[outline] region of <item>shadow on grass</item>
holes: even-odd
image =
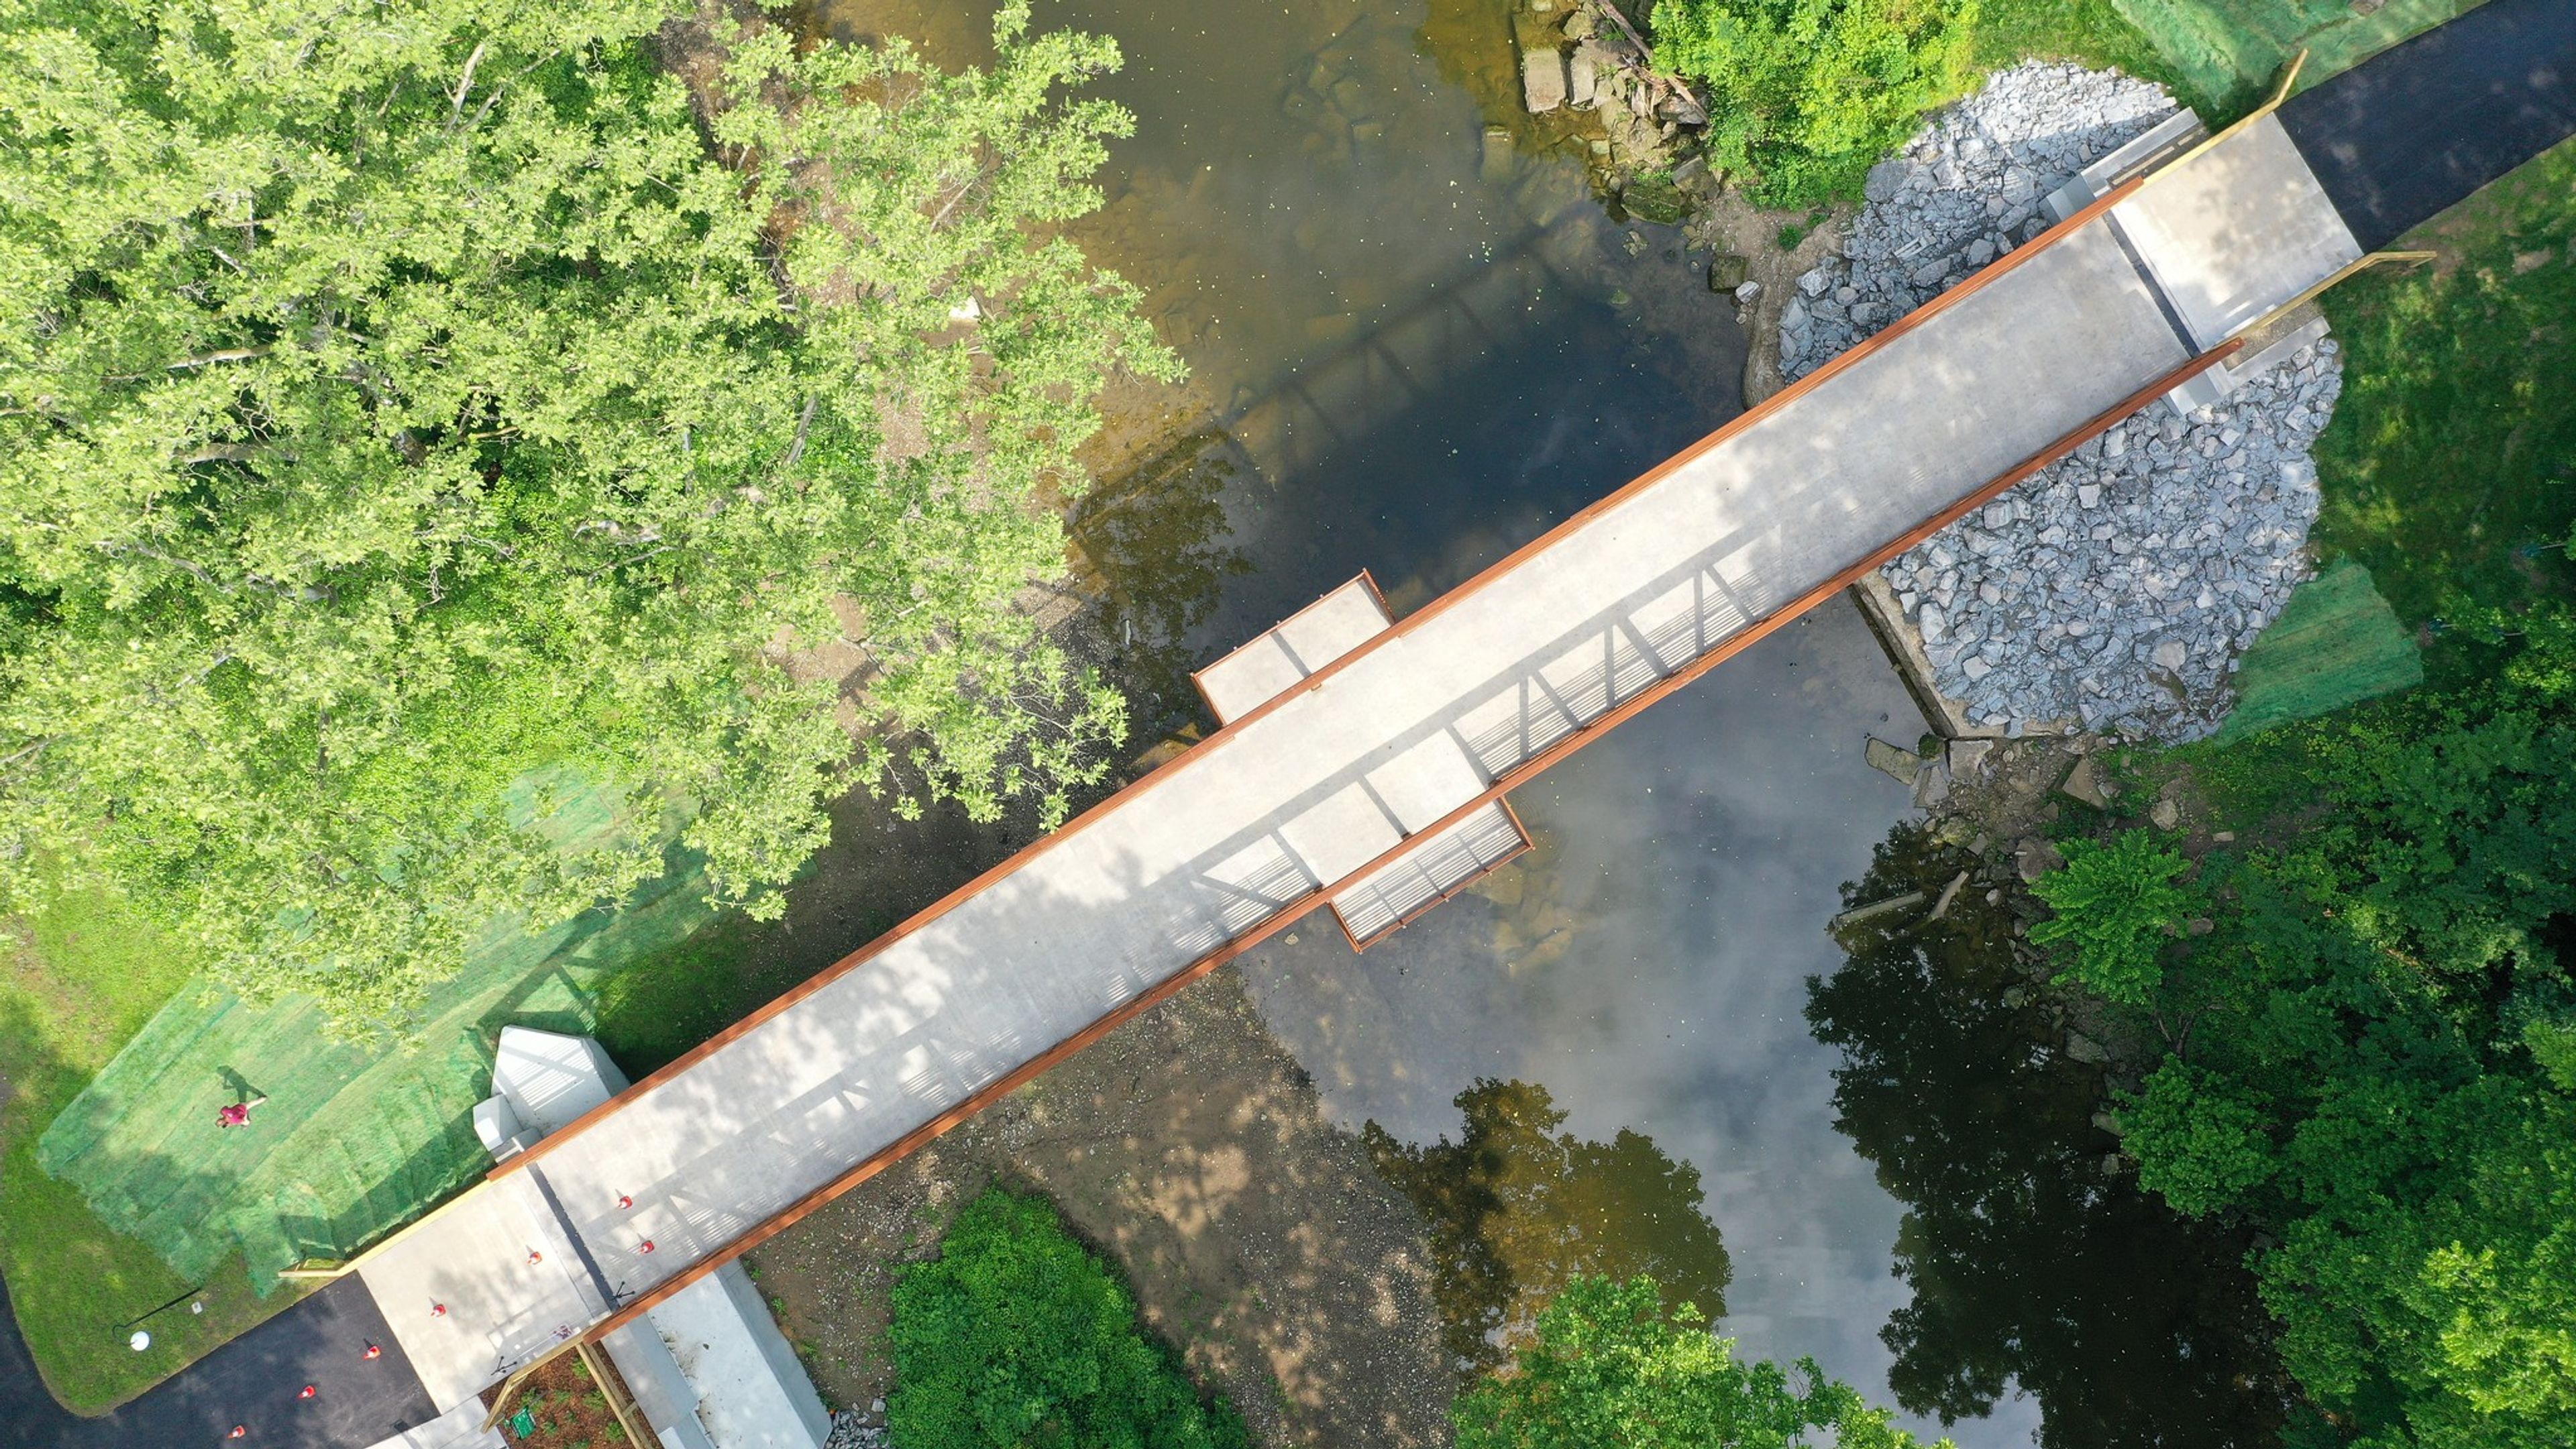
[[[2576,519],[2576,341],[2576,212],[2566,201],[2576,177],[2576,142],[2545,153],[2402,241],[2444,251],[2444,263],[2422,273],[2368,275],[2327,296],[2323,305],[2346,350],[2345,390],[2317,449],[2324,504],[2312,536],[2327,554],[2364,563],[2404,624],[2415,627],[2484,607],[2515,608],[2576,592],[2566,546]],[[2428,652],[2427,669],[2438,681],[2460,675],[2459,649],[2444,640]]]
[[[294,1301],[291,1292],[262,1301],[237,1258],[203,1283],[184,1280],[142,1241],[112,1231],[94,1216],[76,1188],[46,1175],[35,1165],[35,1141],[47,1121],[87,1083],[89,1072],[48,1049],[48,1024],[21,994],[0,991],[0,1073],[10,1089],[0,1127],[0,1263],[25,1343],[46,1389],[75,1412],[98,1414],[125,1400]],[[153,1334],[149,1349],[137,1354],[126,1342],[138,1324]]]

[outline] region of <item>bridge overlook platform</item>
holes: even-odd
[[[625,1322],[1108,1030],[1324,903],[1360,943],[1382,934],[1526,843],[1505,793],[1909,546],[2235,351],[2243,331],[2349,269],[2364,251],[2275,115],[2264,113],[2105,193],[2065,221],[1411,616],[1395,621],[1364,577],[1201,672],[1201,686],[1223,727],[1184,754],[680,1060],[497,1168],[491,1178],[357,1261],[434,1403],[449,1407],[576,1338]]]

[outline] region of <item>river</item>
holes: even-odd
[[[1460,1289],[1462,1350],[1527,1312],[1507,1287],[1576,1266],[1650,1266],[1690,1284],[1745,1353],[1785,1360],[1805,1355],[1936,1434],[1945,1409],[1963,1449],[2026,1444],[2223,1444],[2254,1432],[2218,1331],[2243,1294],[2203,1290],[2228,1264],[2100,1168],[2093,1091],[2006,1022],[2002,1050],[1962,1027],[1957,1046],[2000,1053],[1963,1093],[1995,1108],[1995,1131],[1883,1078],[1891,1034],[1827,985],[1848,963],[1825,925],[1911,807],[1906,790],[1862,763],[1867,734],[1911,743],[1925,725],[1854,609],[1840,599],[1740,656],[1514,796],[1537,849],[1365,954],[1355,955],[1323,912],[1241,960],[1266,1025],[1303,1063],[1339,1125],[1371,1132],[1392,1172],[1428,1182],[1459,1161],[1442,1147],[1478,1130],[1560,1152],[1597,1242],[1481,1246],[1506,1289]],[[1192,721],[1183,674],[1365,568],[1407,612],[1737,413],[1745,339],[1678,231],[1617,220],[1591,195],[1579,130],[1519,118],[1502,0],[1182,6],[1163,0],[1070,0],[1040,7],[1037,21],[1112,34],[1128,59],[1099,89],[1137,114],[1137,135],[1112,145],[1104,209],[1074,229],[1091,257],[1143,287],[1148,315],[1194,371],[1184,393],[1117,400],[1110,483],[1076,528],[1079,559],[1149,732]],[[1899,1143],[1945,1133],[1980,1182],[2054,1183],[2051,1236],[1997,1222],[2007,1259],[1963,1264]],[[911,0],[844,0],[813,17],[843,35],[909,34],[945,63],[982,58],[989,8]],[[1974,985],[2005,944],[1987,939],[1984,956],[1925,968]],[[1850,1131],[1864,1108],[1891,1134]]]

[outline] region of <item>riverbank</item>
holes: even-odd
[[[836,860],[819,867],[813,879],[797,888],[798,903],[787,927],[750,927],[737,922],[727,929],[736,933],[692,943],[698,948],[685,971],[638,973],[633,988],[623,988],[621,1026],[634,1034],[619,1051],[623,1059],[667,1057],[819,965],[824,964],[907,909],[900,903],[911,896],[936,896],[945,886],[932,880],[962,879],[973,873],[971,865],[923,856],[916,835],[889,832],[863,835]],[[1779,314],[1798,290],[1788,283],[1841,245],[1844,237],[1831,216],[1818,226],[1808,214],[1792,216],[1754,211],[1729,194],[1720,194],[1702,215],[1704,245],[1722,254],[1747,258],[1750,279],[1764,280],[1760,302],[1769,311],[1755,314],[1755,355],[1748,365],[1748,375],[1763,369],[1766,348],[1774,355],[1769,365],[1776,371]],[[1297,326],[1313,326],[1312,340],[1319,353],[1335,338],[1350,357],[1363,357],[1370,339],[1367,307],[1356,301],[1342,301],[1310,318],[1299,314],[1288,319]],[[1199,395],[1178,412],[1157,398],[1140,402],[1133,413],[1134,427],[1128,436],[1135,452],[1150,452],[1170,432],[1172,421],[1184,411],[1191,418],[1222,411],[1213,395]],[[1332,251],[1333,229],[1329,220],[1310,216],[1300,219],[1301,235],[1317,238],[1292,265],[1317,271],[1348,264],[1350,256]],[[1454,568],[1489,544],[1495,532],[1486,518],[1471,519],[1466,542],[1439,538],[1425,553],[1450,556],[1432,569]],[[2515,469],[2526,469],[2531,452],[2499,449],[2480,454],[2473,449],[2451,460],[2459,499],[2471,497],[2469,470],[2478,456],[2505,457]],[[2510,549],[2523,547],[2519,538],[2511,546],[2499,544],[2481,555],[2501,573],[2517,570],[2543,572],[2561,566],[2553,557],[2509,559]],[[2473,279],[2482,268],[2516,282],[2525,275],[2520,256],[2532,252],[2537,243],[2510,251],[2502,261],[2483,256],[2463,276]],[[1294,568],[1280,561],[1296,556],[1309,559],[1322,550],[1312,536],[1289,539],[1264,556],[1274,568]],[[1661,249],[1669,232],[1649,222],[1627,229],[1603,228],[1615,245],[1633,234],[1643,247]],[[1260,1056],[1253,1045],[1237,1057],[1211,1053],[1195,1060],[1221,1080],[1240,1063]],[[1553,442],[1527,449],[1532,473],[1547,467],[1564,467]],[[1015,831],[994,829],[977,848],[981,859],[999,858]],[[1183,296],[1204,284],[1176,261],[1169,286],[1172,296]],[[1341,528],[1344,540],[1353,531],[1371,526],[1367,512],[1356,508],[1326,525]],[[1301,1137],[1305,1150],[1326,1158],[1343,1149],[1332,1137]],[[1335,122],[1351,145],[1364,145],[1359,129],[1371,123],[1365,115]],[[1543,399],[1554,386],[1544,363],[1530,368],[1535,392]],[[1793,250],[1781,251],[1779,227],[1798,225],[1804,231]],[[1124,1149],[1122,1143],[1094,1151],[1086,1161],[1116,1162]],[[1352,73],[1373,84],[1375,73],[1361,67],[1327,78],[1326,92]],[[2514,313],[2503,319],[2522,318],[2525,333],[2549,320],[2545,314]],[[1399,239],[1395,250],[1404,251],[1410,242],[1422,242],[1407,254],[1427,256],[1435,249],[1427,240]],[[1187,1329],[1193,1320],[1176,1308],[1166,1320],[1177,1333]],[[1133,1259],[1146,1266],[1137,1273],[1170,1271],[1150,1256]],[[2564,273],[2549,271],[2546,257],[2533,275],[2545,281]],[[1191,325],[1206,336],[1214,323],[1202,314]],[[1599,415],[1588,406],[1573,408],[1572,415],[1598,421]],[[1469,380],[1476,386],[1493,386],[1492,376],[1478,373]],[[12,1178],[10,1192],[20,1203],[29,1200]],[[68,1195],[59,1183],[37,1182],[61,1197]],[[1328,1173],[1313,1180],[1328,1185],[1317,1190],[1329,1194],[1333,1177]],[[1365,454],[1365,448],[1341,455],[1346,465]],[[2406,484],[2391,470],[2391,488],[2402,492]],[[118,1367],[104,1361],[124,1351],[111,1345],[113,1353],[102,1355],[102,1368]],[[1251,1360],[1270,1351],[1262,1347],[1242,1351]],[[1338,496],[1333,507],[1315,507],[1316,514],[1340,512]],[[1326,1385],[1319,1391],[1331,1395],[1329,1380],[1318,1374],[1311,1381]],[[2500,322],[2497,337],[2520,335]],[[1480,474],[1460,486],[1488,486]],[[1148,236],[1154,228],[1137,223],[1134,234]],[[2018,836],[1999,835],[2003,847],[2015,845]],[[1175,1076],[1181,1080],[1199,1081],[1196,1071]],[[1529,964],[1516,956],[1510,959],[1515,970]],[[1624,866],[1646,858],[1641,848]],[[24,1080],[12,1067],[9,1073],[23,1089]],[[2434,579],[2439,570],[2428,566],[2423,576]],[[1340,559],[1314,567],[1340,567]],[[1250,1374],[1242,1381],[1256,1383],[1260,1375]],[[1282,306],[1281,314],[1295,313],[1297,308]],[[1512,482],[1526,481],[1522,475],[1513,474]],[[1178,1232],[1167,1227],[1147,1232]],[[12,1282],[19,1281],[13,1260]],[[1802,925],[1812,936],[1812,921]],[[2350,424],[2336,425],[2347,434]],[[1255,98],[1266,104],[1267,94]]]
[[[1431,1445],[1447,1443],[1447,1404],[1458,1380],[1442,1349],[1429,1236],[1414,1206],[1379,1177],[1361,1140],[1324,1120],[1306,1070],[1265,1031],[1234,969],[1223,968],[751,1254],[749,1265],[829,1402],[865,1409],[892,1389],[888,1296],[905,1263],[926,1257],[956,1209],[992,1181],[1045,1192],[1078,1233],[1127,1277],[1148,1327],[1174,1344],[1195,1380],[1235,1404],[1260,1445]]]

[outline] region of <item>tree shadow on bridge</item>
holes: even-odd
[[[2014,971],[2011,913],[1969,892],[1941,922],[1920,925],[1911,911],[1853,924],[1842,933],[1849,960],[1831,978],[1811,979],[1808,1018],[1818,1038],[1845,1054],[1836,1076],[1837,1123],[1906,1208],[1894,1268],[1915,1295],[1880,1335],[1898,1357],[1890,1379],[1905,1409],[1950,1423],[1985,1416],[2009,1389],[2038,1397],[2043,1449],[2276,1444],[2288,1388],[2268,1348],[2272,1329],[2242,1263],[2249,1244],[2243,1232],[2183,1220],[2104,1164],[2117,1141],[2089,1120],[2101,1097],[2101,1070],[2057,1053],[2042,993]],[[1854,905],[1917,891],[1934,896],[1974,861],[1908,822],[1877,849],[1871,871],[1844,892]],[[2004,1005],[2017,987],[2035,999]]]

